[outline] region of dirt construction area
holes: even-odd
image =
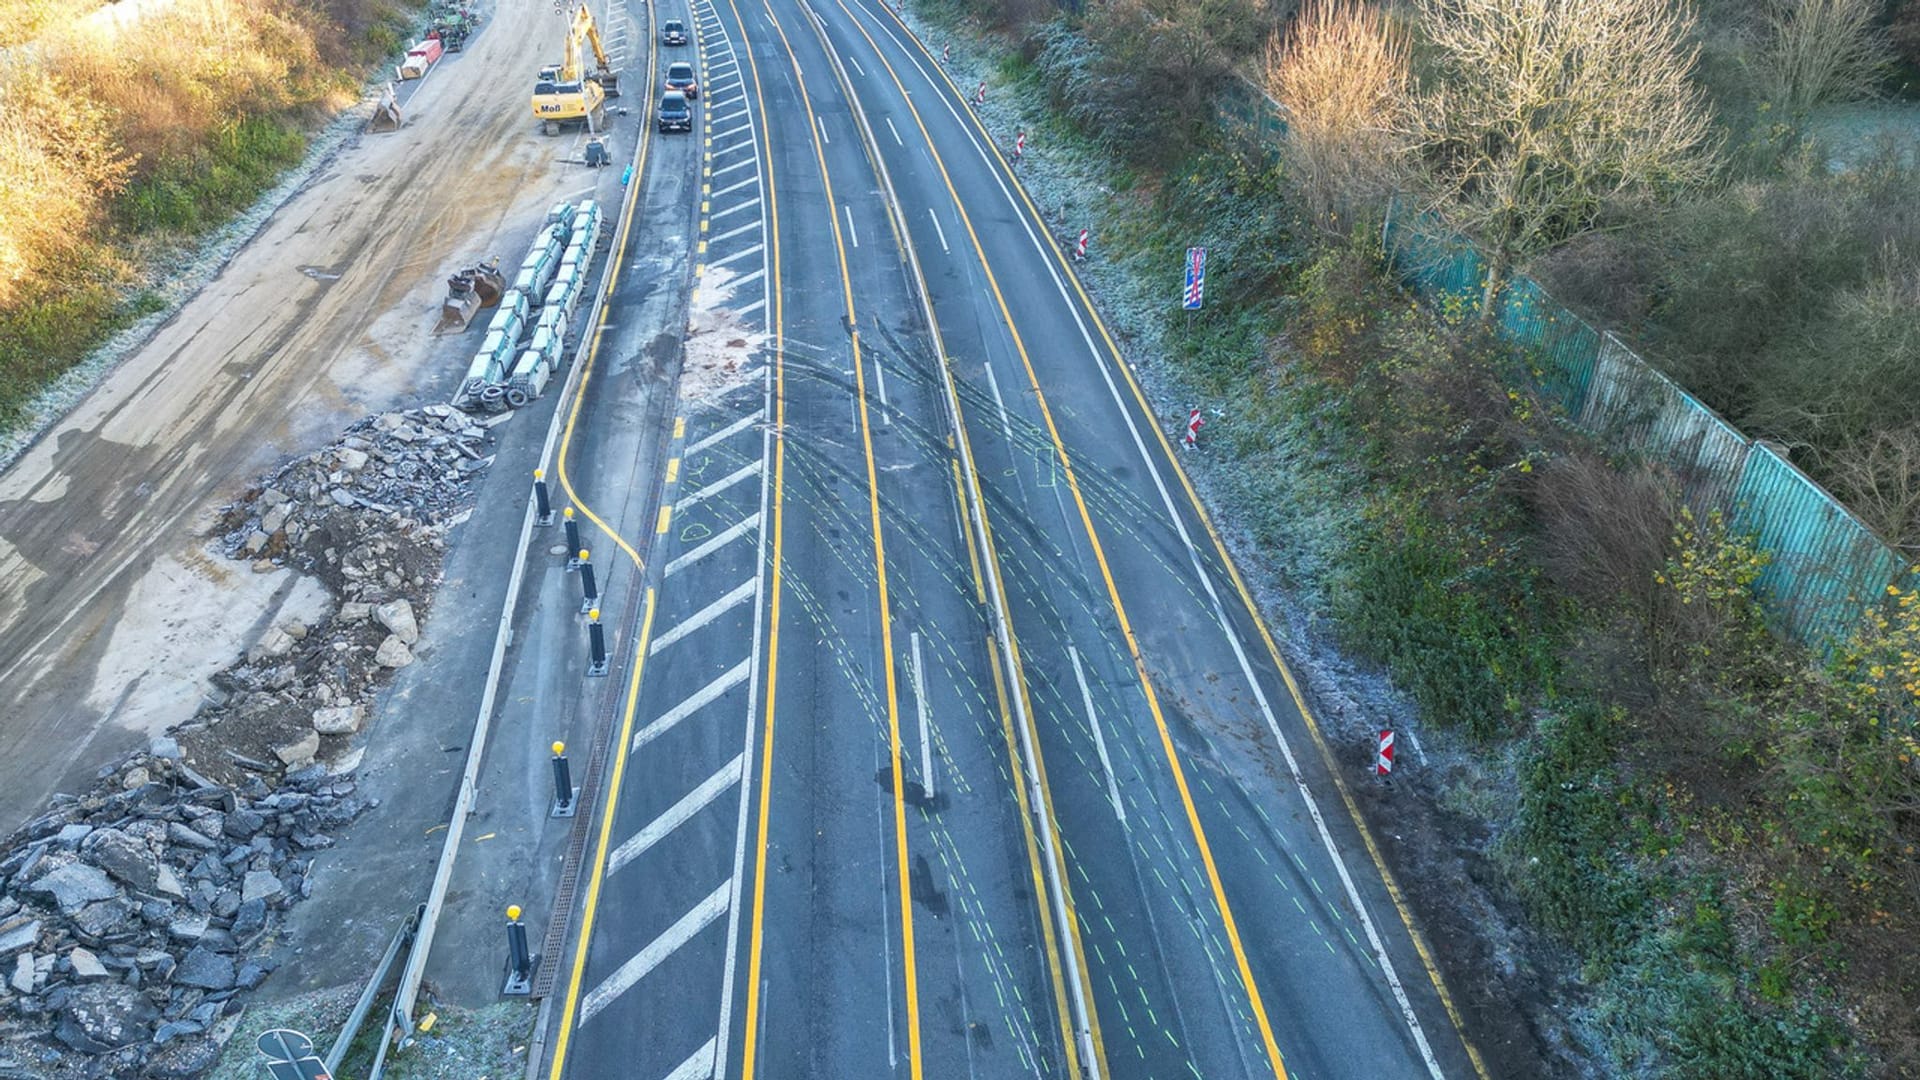
[[[212,676],[274,624],[305,615],[314,590],[291,571],[221,559],[205,548],[221,509],[275,463],[329,441],[353,420],[396,407],[444,400],[466,368],[474,336],[432,337],[447,275],[483,257],[517,258],[549,205],[593,185],[574,136],[542,137],[528,112],[529,42],[558,44],[563,30],[549,5],[499,4],[464,52],[451,55],[410,91],[400,132],[351,135],[210,283],[0,477],[0,716],[0,833],[22,824],[54,791],[83,789],[99,769],[194,713]]]

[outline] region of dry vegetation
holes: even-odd
[[[134,309],[125,291],[136,274],[130,253],[142,245],[190,236],[241,209],[302,151],[306,126],[353,99],[358,81],[352,67],[393,47],[394,7],[385,0],[339,0],[318,7],[281,0],[133,0],[109,6],[96,0],[0,0],[0,195],[0,204],[33,212],[0,215],[0,424],[8,423],[31,392],[79,358],[111,325]]]
[[[1352,0],[1309,0],[1285,35],[1276,34],[1269,46],[1264,74],[1266,90],[1283,109],[1289,125],[1282,151],[1310,222],[1329,236],[1343,235],[1356,215],[1373,214],[1391,193],[1408,129],[1411,80],[1408,34],[1377,8]]]

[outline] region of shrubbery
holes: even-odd
[[[190,236],[226,220],[251,202],[303,154],[310,120],[354,99],[360,67],[395,47],[401,9],[389,0],[333,0],[314,6],[285,0],[176,0],[131,17],[93,0],[0,0],[0,48],[22,46],[26,56],[0,68],[0,190],[10,205],[33,205],[35,213],[0,216],[0,426],[14,421],[23,403],[140,307],[126,289],[138,273],[125,254],[135,244]]]

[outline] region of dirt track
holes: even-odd
[[[530,40],[557,54],[562,27],[546,5],[501,5],[467,50],[444,62],[413,95],[401,133],[353,136],[200,294],[127,359],[0,479],[0,831],[12,829],[56,790],[66,789],[158,731],[192,714],[203,678],[234,658],[289,602],[291,615],[313,600],[285,574],[254,575],[245,564],[210,559],[200,548],[211,512],[277,459],[323,441],[352,418],[442,393],[463,371],[478,334],[444,340],[429,336],[447,273],[478,256],[516,257],[546,206],[589,185],[579,166],[559,163],[578,140],[541,137],[528,114],[526,77],[537,64]]]

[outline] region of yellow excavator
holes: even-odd
[[[533,113],[547,135],[558,135],[564,127],[583,123],[593,132],[605,127],[604,99],[619,96],[619,75],[611,66],[587,4],[582,3],[572,7],[562,63],[541,69],[532,98]],[[592,72],[585,71],[582,47],[591,45],[597,66]]]

